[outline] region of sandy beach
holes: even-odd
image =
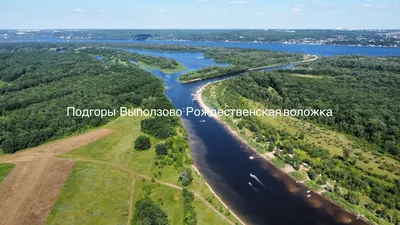
[[[236,131],[222,121],[222,119],[217,115],[211,115],[211,116],[224,126],[226,129],[245,145],[245,147],[251,150],[258,156],[260,156],[271,163],[273,162],[269,161],[274,158],[276,158],[275,157],[272,152],[264,154],[260,154],[255,148],[248,144],[248,142],[242,138],[240,136]],[[212,82],[205,85],[204,85],[197,90],[196,95],[195,95],[200,106],[204,111],[210,112],[211,110],[204,102],[202,97],[202,93],[206,87],[212,84],[216,83],[217,82]],[[286,168],[284,169],[280,169],[286,173],[292,172],[294,171],[293,167],[292,169],[284,167]]]
[[[246,140],[243,140],[237,132],[230,127],[224,122],[222,120],[218,115],[210,115],[214,118],[221,124],[233,135],[244,144],[244,147],[254,152],[256,156],[261,156],[265,160],[276,168],[283,173],[288,175],[291,178],[289,179],[296,180],[290,176],[289,173],[295,171],[293,167],[286,165],[283,169],[276,166],[271,160],[275,157],[272,152],[264,154],[260,154],[256,149],[248,144]],[[195,95],[200,106],[204,111],[210,112],[211,110],[204,102],[203,97],[202,99],[202,94],[205,88],[212,84],[219,82],[224,80],[218,80],[220,81],[211,82],[204,85],[200,87],[197,91]],[[320,194],[323,192],[317,192],[311,191],[316,194],[321,198],[335,205],[342,210],[348,214],[343,216],[343,222],[348,223],[352,221],[351,217],[359,219],[355,214],[341,207],[337,204],[327,199]],[[368,223],[365,218],[361,218],[360,220]],[[307,60],[307,61],[311,60],[315,60],[315,58]],[[302,181],[298,183],[303,183]]]

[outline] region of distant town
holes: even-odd
[[[286,44],[304,44],[327,45],[368,46],[375,47],[400,47],[400,30],[374,30],[352,29],[318,30],[271,30],[267,29],[251,30],[179,30],[172,29],[170,30],[73,30],[58,30],[0,30],[0,40],[1,42],[49,39],[74,40],[133,40],[137,41],[146,40],[179,41],[204,41],[227,42],[277,43]]]

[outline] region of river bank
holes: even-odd
[[[319,192],[311,191],[311,187],[309,187],[302,182],[296,180],[289,174],[295,170],[291,167],[286,165],[285,168],[280,168],[273,163],[272,160],[275,156],[271,153],[261,154],[243,138],[239,135],[237,131],[228,125],[222,118],[217,115],[209,115],[213,118],[219,123],[231,134],[241,142],[243,143],[243,147],[254,153],[254,157],[260,158],[267,163],[273,168],[281,173],[285,174],[289,180],[285,179],[284,183],[286,184],[288,189],[294,194],[299,192],[299,186],[303,186],[303,190],[306,189],[306,193],[308,193],[307,198],[312,197],[313,198],[317,197],[318,201],[309,201],[310,204],[314,205],[322,205],[321,201],[326,201],[332,204],[332,206],[339,208],[342,212],[340,222],[348,224],[352,223],[363,224],[370,224],[364,217],[357,216],[348,210],[343,208],[336,203],[331,201],[325,197],[321,195],[323,193]],[[198,103],[203,110],[210,113],[212,109],[206,104],[204,100],[202,95],[204,90],[209,86],[223,80],[212,82],[206,84],[202,86],[197,90],[195,95]],[[327,208],[328,212],[330,210],[328,206]],[[310,60],[317,60],[314,58]],[[295,184],[293,187],[293,182]]]
[[[243,225],[246,225],[227,205],[223,202],[223,201],[215,192],[209,184],[205,181],[205,183],[208,188],[211,192],[220,202],[230,213],[233,216]],[[199,171],[195,165],[192,165],[193,168],[197,174],[203,177],[205,176]]]
[[[191,148],[195,166],[199,169],[207,182],[232,211],[248,224],[276,224],[289,225],[296,224],[300,225],[323,224],[330,225],[357,224],[364,225],[365,223],[318,195],[307,197],[309,188],[296,182],[285,173],[266,160],[256,158],[252,160],[248,159],[254,155],[254,151],[248,149],[240,139],[228,132],[222,123],[205,116],[183,115],[182,118],[188,131]],[[150,71],[162,79],[167,87],[166,94],[177,108],[191,107],[200,110],[199,104],[193,96],[200,87],[208,83],[227,79],[231,77],[220,77],[183,85],[178,82],[178,76],[169,76],[157,70]],[[199,53],[162,52],[142,51],[142,54],[171,58],[182,63],[191,70],[198,70],[205,67],[216,64],[213,60],[205,58]],[[273,71],[281,68],[269,68],[264,71]],[[291,68],[289,66],[283,68]]]

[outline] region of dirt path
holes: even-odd
[[[0,225],[36,225],[45,224],[47,218],[65,183],[74,165],[74,161],[70,160],[64,160],[56,158],[57,155],[70,151],[106,136],[114,132],[113,130],[105,129],[101,129],[84,134],[57,141],[30,149],[22,151],[12,155],[4,155],[0,157],[0,163],[11,163],[16,164],[14,168],[0,184]]]
[[[101,164],[110,166],[119,169],[132,175],[150,180],[152,178],[148,176],[143,174],[141,174],[136,172],[127,167],[120,164],[95,160],[90,160],[77,158],[73,158],[74,161],[85,162]],[[227,221],[230,224],[234,225],[236,223],[234,223],[218,210],[211,205],[207,200],[202,197],[200,193],[191,190],[195,196],[201,200],[207,207],[211,209],[216,213],[223,219]],[[165,182],[158,180],[154,180],[154,182],[170,187],[175,189],[182,190],[183,188],[177,185]],[[133,202],[133,194],[132,196],[132,204]],[[130,214],[133,210],[134,209],[131,210],[130,208]],[[128,222],[132,220],[128,218]],[[71,155],[69,156],[73,156],[75,155]]]
[[[132,187],[130,195],[130,203],[127,224],[130,224],[133,217],[134,188],[136,177],[151,179],[151,177],[136,172],[120,164],[95,160],[81,159],[79,156],[71,155],[71,159],[56,158],[57,155],[63,154],[85,145],[108,135],[115,131],[107,129],[100,129],[85,134],[54,142],[30,149],[22,151],[12,155],[5,155],[0,157],[0,163],[14,163],[15,167],[0,184],[0,221],[0,225],[40,225],[45,224],[47,218],[65,183],[73,167],[75,161],[82,162],[87,162],[111,166],[125,172],[129,173],[133,178]],[[194,195],[202,201],[207,207],[211,209],[230,224],[234,225],[234,223],[221,213],[197,192],[193,191]],[[180,186],[155,179],[155,182],[175,189],[182,190]]]
[[[132,176],[132,184],[130,196],[129,207],[129,212],[128,216],[127,223],[126,225],[130,225],[133,218],[133,210],[134,194],[134,188],[136,181],[136,177],[134,176]]]

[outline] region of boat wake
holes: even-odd
[[[267,187],[259,180],[257,176],[256,176],[251,173],[250,172],[250,177],[252,177],[254,179],[261,185],[265,188]]]
[[[249,185],[254,191],[259,192],[260,192],[256,187],[255,188],[251,182],[248,182]]]

